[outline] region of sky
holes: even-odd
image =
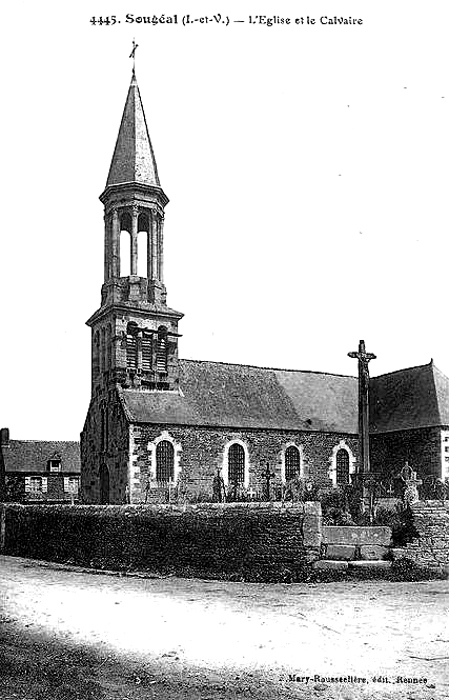
[[[19,0],[4,7],[0,40],[2,93],[2,227],[0,236],[1,364],[0,424],[10,428],[12,439],[79,439],[90,399],[90,331],[84,323],[99,306],[103,271],[103,210],[98,198],[104,188],[131,76],[131,40],[137,41],[136,72],[162,185],[169,199],[165,221],[165,278],[170,306],[186,314],[180,323],[180,357],[356,375],[356,361],[347,357],[363,337],[368,350],[378,356],[369,366],[373,375],[434,361],[449,376],[446,267],[449,256],[449,168],[449,44],[447,40],[449,9],[446,2],[320,1],[217,3],[175,0],[171,3],[99,2],[68,4]],[[178,24],[127,23],[126,14],[145,17],[177,15]],[[320,16],[362,18],[362,25],[321,24]],[[259,24],[259,16],[291,18],[292,24]],[[181,23],[186,13],[193,19],[221,14],[221,21]],[[116,15],[116,24],[91,24],[90,19]],[[315,18],[316,24],[294,24],[295,18]]]

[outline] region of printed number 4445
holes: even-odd
[[[107,25],[112,24],[110,25],[116,24],[117,20],[115,15],[111,16],[101,17],[103,16],[97,17],[93,16],[90,20],[91,25],[103,25],[103,24]]]

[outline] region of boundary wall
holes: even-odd
[[[2,508],[3,533],[1,550],[4,554],[113,570],[143,570],[161,574],[254,581],[287,580],[301,580],[309,569],[310,564],[321,556],[321,503],[248,503],[132,506],[34,505],[5,504]]]
[[[92,506],[2,504],[0,508],[0,553],[8,555],[121,571],[143,571],[157,574],[246,581],[298,581],[307,579],[312,566],[323,568],[325,561],[355,562],[375,560],[410,560],[421,567],[449,573],[449,501],[420,501],[411,506],[410,531],[411,541],[399,549],[390,543],[391,529],[386,527],[322,526],[321,504],[316,502],[294,503],[234,503],[220,504]]]
[[[437,570],[444,573],[449,573],[449,500],[443,501],[427,500],[429,501],[419,501],[411,505],[413,533],[413,539],[404,547],[394,550],[394,559],[407,558],[419,566]]]

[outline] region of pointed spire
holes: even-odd
[[[133,67],[131,81],[114,152],[110,168],[106,186],[135,182],[146,185],[160,187],[160,183],[154,154],[149,135],[135,72]]]

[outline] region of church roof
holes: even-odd
[[[180,381],[181,393],[122,390],[121,395],[129,422],[175,424],[240,428],[262,428],[330,432],[357,434],[357,381],[355,377],[303,371],[265,368],[235,364],[202,361],[180,360]]]
[[[429,364],[405,369],[372,378],[370,384],[370,432],[375,433],[380,433],[421,428],[425,427],[449,425],[449,379],[431,361]]]
[[[236,428],[260,428],[358,434],[358,390],[356,377],[297,370],[286,370],[204,361],[180,360],[180,392],[156,392],[127,389],[120,392],[129,422],[209,426]],[[372,434],[437,426],[449,426],[449,379],[432,363],[373,377],[370,382],[370,430]]]
[[[61,473],[80,473],[80,447],[79,442],[71,441],[43,441],[21,440],[9,440],[7,443],[2,445],[2,449],[6,472],[25,472],[42,473],[47,471],[47,461],[54,459],[61,458]]]
[[[110,168],[106,186],[135,182],[146,185],[161,187],[160,184],[155,157],[149,135],[137,81],[133,72],[115,148]]]

